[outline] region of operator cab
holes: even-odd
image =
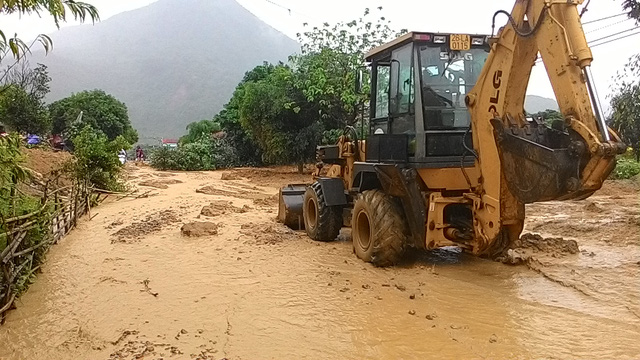
[[[372,49],[366,56],[366,61],[370,63],[372,86],[370,104],[371,133],[367,140],[366,162],[408,162],[412,167],[423,168],[460,167],[463,158],[466,166],[473,166],[473,156],[465,156],[465,138],[467,147],[471,149],[470,116],[465,104],[465,96],[474,86],[489,54],[488,35],[445,34],[410,32],[389,43]]]

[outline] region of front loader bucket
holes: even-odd
[[[523,204],[557,199],[577,190],[579,186],[580,157],[580,150],[571,149],[571,143],[567,134],[557,133],[549,134],[548,128],[541,126],[528,131],[519,131],[504,127],[503,123],[497,119],[491,121],[493,125],[503,172],[509,191]]]
[[[304,195],[306,191],[307,185],[303,184],[290,184],[280,189],[279,194],[279,199],[278,220],[287,226],[295,230],[304,229],[303,212]]]

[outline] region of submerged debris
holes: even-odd
[[[287,227],[281,224],[263,223],[248,223],[242,225],[240,233],[243,237],[248,239],[244,243],[255,245],[275,245],[287,241],[293,241],[299,238],[299,234]]]
[[[156,297],[160,294],[156,292],[153,292],[149,286],[150,282],[150,280],[149,279],[145,279],[145,280],[141,282],[144,285],[145,289],[139,291],[144,292],[146,292],[155,297]]]
[[[163,228],[179,221],[177,214],[172,210],[163,210],[147,216],[143,221],[133,223],[124,227],[113,234],[117,239],[112,240],[112,243],[121,242],[127,242],[126,239],[132,239],[139,238],[158,231],[162,230]],[[116,226],[114,221],[112,225]]]
[[[212,202],[201,210],[201,215],[209,217],[214,217],[227,214],[234,213],[245,213],[251,210],[251,207],[245,205],[241,208],[235,207],[231,201],[218,200]]]
[[[241,180],[241,178],[237,173],[233,172],[226,172],[221,175],[221,180]]]
[[[140,186],[151,187],[159,189],[168,189],[168,185],[172,185],[180,183],[182,183],[182,181],[175,179],[152,179],[154,180],[150,180],[144,181],[139,183]]]
[[[527,262],[536,255],[545,255],[553,257],[559,257],[571,254],[576,254],[580,252],[577,242],[574,240],[566,240],[560,237],[556,238],[544,238],[538,234],[525,233],[508,248],[497,260],[509,264],[518,264]]]
[[[218,233],[219,225],[215,223],[209,222],[194,222],[188,223],[183,225],[181,229],[182,234],[186,236],[195,237],[205,236],[210,235],[217,235]]]

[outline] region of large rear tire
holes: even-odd
[[[343,224],[342,215],[342,208],[338,206],[328,206],[327,207],[321,186],[317,181],[307,188],[304,198],[303,209],[303,216],[306,232],[310,238],[316,241],[321,241],[325,242],[332,241],[337,237]]]
[[[380,267],[389,266],[398,263],[403,256],[407,240],[408,227],[401,208],[395,199],[379,190],[369,190],[362,193],[355,202],[352,219],[352,235],[354,251],[357,256],[364,261]]]

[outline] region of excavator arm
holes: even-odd
[[[593,58],[582,28],[578,8],[583,0],[517,0],[512,13],[498,12],[495,17],[505,13],[510,20],[492,40],[491,52],[475,86],[465,99],[472,117],[473,143],[480,175],[475,193],[471,195],[474,205],[474,229],[478,245],[474,249],[475,253],[491,255],[501,251],[507,244],[519,237],[524,225],[524,204],[542,201],[586,198],[598,190],[615,166],[615,156],[626,148],[618,136],[606,126],[590,71]],[[531,71],[538,58],[540,53],[564,120],[549,124],[540,123],[537,119],[527,119],[524,113],[524,102]]]

